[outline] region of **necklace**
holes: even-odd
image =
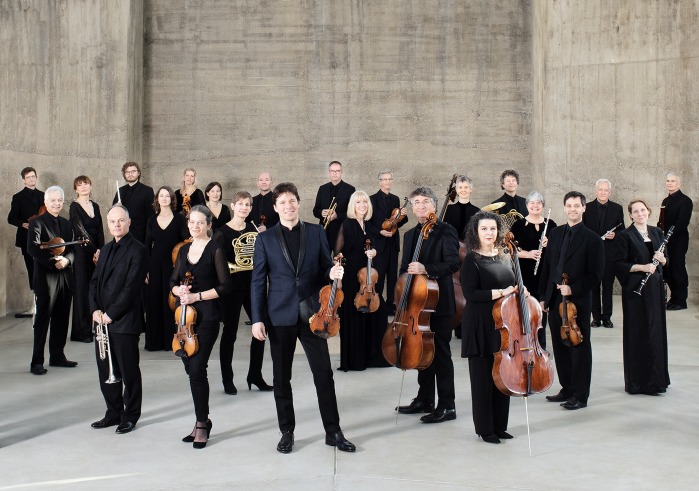
[[[649,236],[648,231],[642,232],[643,231],[639,231],[639,232],[644,240],[645,241],[649,239]]]

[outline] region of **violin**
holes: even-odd
[[[381,228],[385,231],[395,234],[398,228],[398,226],[402,221],[406,219],[406,215],[401,214],[403,209],[405,209],[409,201],[409,199],[405,196],[403,205],[399,208],[394,208],[391,213],[389,217],[382,224]]]
[[[182,207],[182,211],[185,216],[188,216],[190,212],[192,207],[191,202],[191,198],[188,194],[184,194],[183,197]]]
[[[57,256],[61,256],[65,251],[66,246],[75,245],[79,245],[83,246],[91,241],[86,238],[82,238],[69,242],[65,242],[63,238],[59,237],[54,237],[48,241],[42,242],[38,247],[43,250],[48,250],[52,255]]]
[[[354,299],[354,305],[359,312],[366,313],[373,313],[380,307],[380,298],[377,292],[375,291],[374,286],[378,279],[378,271],[372,268],[372,258],[367,257],[367,266],[362,268],[358,271],[357,276],[360,288]],[[371,240],[367,239],[365,242],[365,251],[371,250]]]
[[[184,358],[193,356],[198,352],[198,342],[197,335],[194,331],[194,325],[196,324],[197,312],[193,306],[187,305],[179,305],[175,311],[175,322],[177,325],[177,332],[173,334],[172,347],[173,353],[177,356]],[[194,278],[191,272],[186,272],[182,285],[187,286],[191,285]]]
[[[569,301],[566,296],[562,296],[562,301],[559,307],[559,311],[562,321],[560,333],[563,344],[567,346],[576,346],[583,342],[583,336],[576,322],[577,310],[573,302]],[[566,273],[562,273],[562,284],[567,286],[569,277]]]
[[[434,356],[434,334],[429,328],[430,314],[435,311],[439,296],[439,286],[436,280],[429,279],[425,274],[415,274],[403,273],[398,280],[395,289],[395,298],[399,299],[394,320],[388,324],[382,340],[382,352],[387,362],[396,367],[405,370],[414,368],[419,370],[427,368],[432,363]],[[417,261],[423,243],[428,237],[437,220],[436,214],[430,213],[421,230],[411,262]]]
[[[538,342],[538,332],[541,328],[542,311],[539,302],[531,296],[526,297],[517,251],[517,244],[512,233],[508,232],[505,240],[514,265],[517,284],[517,289],[512,293],[495,301],[492,313],[496,327],[501,333],[501,345],[495,356],[492,374],[494,382],[501,392],[510,396],[527,396],[531,394],[544,392],[549,389],[553,382],[553,366],[546,351],[542,349]]]
[[[324,339],[335,336],[339,333],[340,327],[340,318],[337,314],[337,310],[340,306],[344,298],[344,294],[338,284],[340,280],[334,279],[332,285],[326,285],[321,289],[319,294],[320,300],[320,309],[310,317],[309,321],[311,330],[314,334]],[[344,266],[345,260],[341,253],[334,257],[335,263]]]
[[[265,226],[266,228],[266,219],[267,219],[265,215],[260,215],[260,226]]]
[[[42,215],[46,213],[47,211],[47,209],[45,205],[41,205],[38,210],[36,214],[32,215],[31,216],[27,218],[26,222],[29,222],[37,217]]]

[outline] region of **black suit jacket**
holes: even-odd
[[[347,210],[350,198],[355,189],[355,187],[341,180],[334,190],[331,182],[321,185],[318,190],[313,211],[313,215],[318,218],[321,226],[324,220],[322,216],[322,210],[329,208],[334,192],[335,200],[337,206],[335,210],[337,218],[331,222],[326,229],[327,239],[331,248],[335,247],[337,237],[343,221],[347,218]]]
[[[132,186],[126,185],[119,188],[119,192],[121,196],[122,204],[127,208],[131,220],[130,233],[138,240],[142,243],[145,243],[147,222],[149,217],[155,215],[155,211],[153,207],[154,197],[154,192],[152,188],[143,184],[139,181]],[[118,201],[118,197],[115,193],[113,204]]]
[[[279,222],[279,215],[274,209],[274,202],[272,193],[271,192],[264,195],[259,194],[253,197],[252,202],[252,208],[250,213],[246,219],[246,222],[253,222],[254,224],[259,226],[261,223],[261,216],[264,215],[266,219],[265,226],[270,228]]]
[[[33,291],[38,295],[53,295],[59,287],[65,285],[72,290],[73,286],[73,278],[72,269],[74,261],[73,246],[66,246],[66,251],[61,255],[70,261],[69,266],[62,270],[56,269],[56,263],[52,258],[56,257],[48,250],[40,250],[40,244],[58,236],[54,233],[53,216],[48,212],[30,221],[27,239],[27,252],[34,258]],[[64,218],[59,216],[60,237],[66,242],[73,241],[73,232],[71,223]]]
[[[585,303],[589,308],[592,299],[591,290],[601,281],[604,270],[604,250],[601,238],[597,234],[581,224],[569,246],[563,267],[563,272],[568,274],[571,291],[570,299],[576,303]],[[556,270],[567,225],[562,225],[553,229],[549,238],[547,249],[543,262],[540,280],[539,291],[544,293],[542,300],[547,308],[557,292],[556,284],[560,284],[561,278],[555,278]]]
[[[428,278],[435,280],[439,283],[439,299],[435,311],[436,315],[453,315],[456,311],[452,274],[460,269],[461,263],[459,256],[459,245],[456,230],[451,225],[437,220],[426,241],[424,239],[418,259],[426,268]],[[405,273],[412,259],[413,251],[413,245],[416,235],[420,233],[421,227],[419,225],[405,232],[402,259],[400,270],[401,274]]]
[[[27,241],[27,230],[22,226],[29,218],[37,213],[39,209],[44,203],[44,192],[26,187],[19,192],[13,195],[10,210],[8,214],[8,223],[17,227],[15,246],[20,247],[26,253]]]
[[[379,232],[383,223],[386,219],[390,217],[391,213],[395,208],[399,208],[401,204],[400,199],[395,195],[391,193],[388,194],[388,200],[384,199],[385,193],[379,190],[378,192],[370,196],[370,200],[373,208],[373,213],[370,221]],[[375,241],[374,247],[379,255],[387,248],[392,248],[399,253],[400,249],[400,233],[398,230],[393,236],[389,238],[379,234]],[[398,224],[398,228],[403,227],[408,221],[407,217]],[[388,202],[388,206],[385,205],[387,200]]]
[[[642,272],[630,272],[631,267],[635,264],[649,264],[653,259],[646,246],[641,235],[633,225],[632,225],[618,234],[617,239],[618,239],[615,250],[614,262],[615,272],[623,288],[630,291],[635,291],[639,286],[646,273]],[[664,236],[661,229],[656,227],[648,226],[648,231],[653,250],[657,251],[660,247],[664,239]],[[655,275],[662,274],[662,266],[658,264]],[[665,254],[666,260],[668,256],[666,250]]]
[[[680,190],[679,190],[663,199],[662,206],[665,207],[664,211],[664,232],[667,232],[671,226],[675,226],[672,236],[669,243],[671,244],[688,240],[688,228],[693,209],[693,201]],[[663,224],[658,222],[659,227]]]
[[[110,241],[101,249],[100,257],[90,283],[89,294],[90,313],[100,310],[108,315],[114,321],[109,326],[110,333],[127,334],[140,334],[145,328],[142,305],[142,291],[144,287],[148,264],[147,248],[129,233],[119,240],[119,249],[114,253],[116,257],[110,258],[115,244],[114,240]]]
[[[609,200],[607,203],[607,211],[604,223],[600,223],[599,214],[599,203],[596,199],[587,203],[585,211],[583,215],[583,222],[585,226],[600,236],[600,237],[614,227],[621,224],[616,231],[624,229],[624,214],[622,206]],[[616,237],[612,240],[604,240],[604,248],[607,263],[613,262],[614,256],[614,249]]]

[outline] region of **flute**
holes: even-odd
[[[669,229],[667,234],[657,252],[663,253],[669,240],[674,231],[674,225]],[[642,280],[637,290],[633,292],[639,295],[642,295],[642,291],[646,283],[652,274],[653,273],[647,272],[645,276]],[[653,258],[652,263],[653,265],[658,266],[659,262],[656,258]]]
[[[610,233],[614,231],[618,228],[624,224],[620,223],[600,236],[602,240],[606,240],[606,236]]]
[[[537,258],[533,274],[536,275],[537,273],[541,258],[541,253],[543,249],[543,240],[546,235],[548,225],[551,211],[551,208],[549,208],[545,222],[545,226],[540,239],[538,251],[540,253],[538,258]]]
[[[117,191],[118,203],[122,204],[121,203],[121,200],[119,186],[119,182],[120,181],[116,180],[116,187]]]

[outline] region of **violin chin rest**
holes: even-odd
[[[178,349],[174,354],[179,357],[183,358],[187,358],[187,354],[184,349]]]

